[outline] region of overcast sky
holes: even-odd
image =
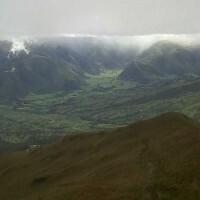
[[[81,34],[104,35],[140,35],[160,33],[171,34],[177,34],[200,33],[200,0],[0,0],[0,32],[1,36],[12,35],[52,35],[65,33],[68,34]]]

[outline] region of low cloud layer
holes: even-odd
[[[47,43],[55,45],[55,44],[60,45],[68,45],[79,49],[80,47],[82,50],[82,45],[87,44],[88,41],[91,44],[101,44],[110,45],[115,48],[129,49],[131,48],[135,50],[135,52],[140,53],[150,47],[154,44],[159,41],[167,41],[176,43],[184,46],[187,47],[200,44],[200,34],[164,34],[140,35],[142,36],[108,36],[82,35],[68,35],[64,34],[61,38],[32,38],[34,37],[26,38],[14,38],[10,40],[12,42],[12,46],[10,50],[10,53],[15,54],[17,54],[22,51],[28,54],[30,52],[28,48],[27,49],[27,45],[35,44],[42,44],[47,42]],[[78,40],[74,40],[74,38],[78,38]],[[90,39],[92,40],[87,40]]]
[[[45,36],[63,34],[73,34],[71,33],[80,34],[107,35],[139,35],[164,33],[165,34],[189,34],[200,33],[199,19],[200,15],[199,9],[200,5],[200,0],[127,0],[47,0],[0,0],[0,31],[1,37],[15,36],[19,36],[23,35],[28,36]]]

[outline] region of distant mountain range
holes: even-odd
[[[89,133],[66,136],[66,137],[50,145],[42,146],[32,146],[25,151],[17,152],[8,154],[0,155],[0,195],[3,200],[31,200],[35,199],[40,200],[46,199],[51,200],[58,200],[62,199],[75,200],[84,200],[88,199],[103,200],[107,200],[138,199],[136,200],[157,199],[183,200],[188,199],[199,200],[200,196],[199,192],[200,176],[199,170],[200,160],[200,124],[181,114],[177,113],[166,113],[150,120],[140,121],[125,127],[97,133]]]
[[[200,75],[200,47],[192,45],[182,45],[168,41],[159,41],[146,50],[141,53],[137,46],[132,43],[128,45],[122,45],[122,43],[118,43],[114,40],[111,41],[105,38],[87,37],[56,37],[58,38],[37,39],[39,40],[17,42],[3,41],[0,42],[0,97],[1,101],[11,101],[19,97],[23,97],[30,93],[42,94],[60,91],[67,91],[77,89],[84,85],[88,74],[97,74],[104,70],[120,68],[125,70],[117,77],[121,80],[128,81],[130,80],[140,84],[151,84],[157,82],[163,82],[181,78],[196,77]]]
[[[36,93],[48,93],[62,90],[65,91],[77,89],[85,83],[86,74],[98,74],[101,70],[106,69],[122,68],[136,56],[136,48],[133,46],[122,47],[114,43],[110,43],[105,40],[94,38],[80,38],[62,37],[64,38],[42,39],[31,42],[26,41],[22,44],[18,43],[13,47],[12,42],[6,41],[0,41],[0,100],[12,100],[18,97],[23,96],[31,92]]]

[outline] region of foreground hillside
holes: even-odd
[[[150,120],[140,121],[125,127],[119,128],[108,132],[92,133],[68,136],[53,144],[36,148],[35,150],[2,155],[0,157],[0,195],[3,200],[62,200],[66,199],[71,200],[85,200],[92,199],[97,200],[108,199],[119,200],[136,199],[140,200],[147,199],[172,199],[181,200],[190,199],[195,200],[200,199],[200,160],[199,156],[200,152],[200,124],[181,114],[175,113],[167,113]]]

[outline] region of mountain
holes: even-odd
[[[0,97],[1,101],[12,101],[19,97],[23,97],[30,93],[42,94],[60,91],[67,91],[77,89],[84,85],[87,74],[96,74],[105,69],[111,69],[122,68],[133,59],[136,54],[135,46],[131,47],[123,48],[116,44],[102,39],[86,37],[75,38],[71,37],[58,37],[56,38],[38,39],[31,41],[12,41],[14,42],[4,41],[0,41]]]
[[[151,47],[145,51],[133,62],[127,65],[124,71],[120,74],[119,78],[123,80],[132,80],[139,83],[148,83],[165,79],[169,79],[178,78],[186,76],[193,74],[198,75],[200,74],[200,70],[199,65],[200,59],[199,55],[200,49],[189,46],[185,46],[174,43],[167,41],[159,41]]]
[[[30,92],[37,93],[49,93],[53,91],[59,90],[67,90],[76,89],[80,87],[80,85],[84,84],[84,79],[83,72],[77,69],[77,66],[67,61],[56,55],[60,53],[66,53],[66,59],[68,55],[69,56],[67,51],[63,52],[58,48],[57,51],[47,46],[29,46],[30,53],[27,54],[23,51],[18,52],[15,54],[7,50],[3,55],[1,53],[0,78],[0,96],[1,100],[13,100],[19,97],[26,95]]]
[[[76,89],[80,87],[80,85],[84,83],[84,81],[82,73],[77,71],[75,66],[69,63],[67,63],[62,60],[56,59],[53,57],[45,56],[38,53],[31,53],[28,55],[23,53],[13,58],[9,58],[9,60],[4,67],[1,68],[0,83],[0,94],[1,100],[10,99],[8,100],[13,100],[18,97],[26,95],[30,92],[37,93],[49,93],[53,91],[60,90],[65,90]]]
[[[66,199],[73,200],[77,199],[81,200],[92,199],[98,200],[103,199],[113,199],[117,200],[128,199],[159,199],[182,200],[189,199],[198,200],[200,197],[200,175],[199,170],[200,160],[199,156],[200,152],[200,123],[194,121],[182,114],[176,113],[167,113],[149,120],[139,121],[130,125],[113,130],[96,133],[87,133],[68,136],[50,145],[32,147],[26,151],[0,155],[0,195],[2,199],[7,200],[13,199],[18,200],[30,200],[34,199],[41,200],[57,200]]]

